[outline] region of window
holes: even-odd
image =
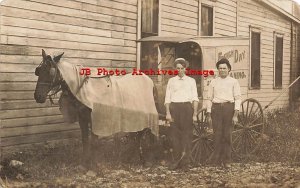
[[[260,67],[260,36],[261,36],[259,32],[253,32],[252,30],[251,35],[251,68],[250,66],[251,72],[251,82],[250,84],[251,88],[260,88],[260,74],[261,76]]]
[[[201,35],[204,36],[213,36],[213,8],[209,6],[203,5],[202,3],[201,10]]]
[[[154,36],[158,35],[158,20],[159,4],[159,0],[142,0],[141,3],[142,10],[141,11],[141,36],[142,38],[150,36]]]
[[[141,0],[141,38],[143,38],[151,36],[157,36],[158,34],[158,28],[159,6],[159,0]],[[142,42],[141,45],[140,64],[140,68],[143,70],[147,70],[151,69],[156,70],[158,69],[158,45],[154,42]]]
[[[282,86],[282,81],[283,63],[283,37],[281,36],[275,35],[275,41],[274,46],[275,44],[274,63],[274,87],[277,88],[281,88]]]

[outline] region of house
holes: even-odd
[[[158,63],[161,59],[157,48],[161,43],[153,43],[137,42],[137,40],[152,36],[171,37],[175,40],[182,39],[190,39],[196,37],[206,37],[210,38],[219,37],[248,38],[249,48],[248,52],[250,69],[248,79],[247,97],[257,99],[264,107],[288,86],[291,81],[299,75],[299,19],[268,0],[186,0],[182,1],[176,0],[63,0],[59,1],[49,0],[3,0],[0,7],[0,89],[1,149],[20,147],[37,143],[54,142],[78,137],[80,133],[78,124],[64,124],[58,105],[51,105],[49,101],[44,104],[37,104],[33,98],[33,94],[37,78],[33,72],[40,62],[42,48],[51,53],[65,52],[63,60],[88,67],[121,68],[129,70],[133,68],[159,68]],[[177,48],[165,46],[165,52],[171,52],[170,58],[173,58],[176,50],[193,56],[194,66],[198,66],[196,62],[201,60],[200,53],[202,47],[189,44]],[[273,104],[272,108],[287,106],[300,97],[300,92],[297,90],[290,93],[286,92]],[[156,82],[160,79],[152,77]]]

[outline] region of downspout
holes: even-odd
[[[292,79],[293,81],[293,58],[294,58],[293,54],[294,46],[293,48],[294,40],[294,26],[293,28],[294,24],[292,20],[291,21],[291,31],[290,48],[290,79],[289,83]],[[293,108],[295,106],[291,105],[293,104],[293,88],[290,88],[289,93],[289,105],[288,103],[289,108]]]

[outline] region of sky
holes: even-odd
[[[293,0],[296,2],[299,4],[300,4],[300,0]]]

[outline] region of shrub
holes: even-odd
[[[267,162],[267,161],[296,162],[300,162],[300,122],[299,111],[290,111],[287,109],[276,109],[265,114],[265,129],[264,131],[267,138],[262,140],[261,146],[256,153],[257,160]]]

